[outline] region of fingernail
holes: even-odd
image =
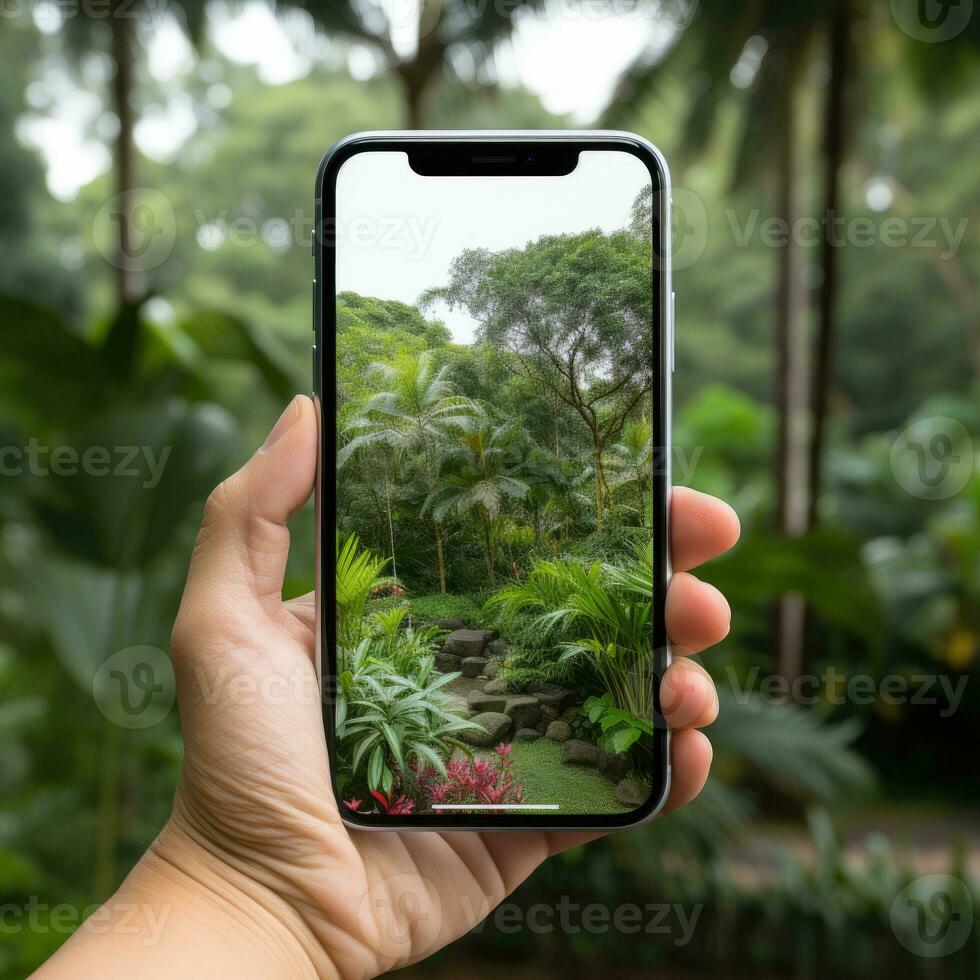
[[[275,425],[269,433],[259,451],[263,453],[268,451],[289,429],[300,416],[300,396],[295,396],[280,416]]]

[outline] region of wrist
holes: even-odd
[[[118,891],[84,922],[68,942],[36,974],[43,980],[95,975],[110,980],[139,976],[143,980],[161,980],[175,976],[266,980],[302,978],[306,980],[335,980],[339,975],[299,915],[271,889],[241,874],[199,843],[173,817],[121,885]]]
[[[228,944],[228,963],[249,964],[256,977],[310,978],[314,980],[335,980],[339,975],[304,918],[284,897],[277,881],[255,873],[246,856],[238,859],[198,833],[194,823],[188,820],[178,803],[169,821],[134,870],[160,886],[177,892],[186,918],[216,938],[217,946]]]

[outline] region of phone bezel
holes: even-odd
[[[670,784],[669,733],[659,709],[660,679],[670,662],[671,653],[664,623],[664,599],[671,574],[669,532],[671,436],[671,384],[673,337],[670,255],[670,173],[662,155],[651,143],[631,133],[594,131],[464,132],[359,132],[340,141],[321,159],[315,182],[315,220],[312,246],[315,274],[313,284],[313,389],[320,425],[316,496],[317,529],[316,610],[317,669],[321,692],[323,725],[330,759],[334,757],[333,704],[328,692],[335,678],[336,662],[334,601],[325,602],[321,582],[333,582],[335,559],[334,532],[324,524],[324,515],[335,513],[336,433],[333,424],[325,424],[320,392],[335,390],[336,269],[334,238],[321,233],[336,222],[336,180],[341,166],[355,154],[369,152],[407,152],[411,161],[413,153],[423,147],[429,159],[506,156],[512,148],[560,161],[561,154],[586,150],[616,150],[637,156],[649,170],[654,191],[653,270],[651,282],[654,316],[653,374],[660,394],[652,478],[655,582],[654,641],[656,686],[654,693],[655,756],[658,761],[657,781],[646,803],[625,814],[536,814],[521,811],[512,816],[473,814],[388,816],[383,814],[361,815],[346,809],[335,787],[336,770],[331,760],[331,780],[342,820],[352,828],[382,830],[621,830],[653,819],[667,801]]]

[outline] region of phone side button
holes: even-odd
[[[670,330],[669,334],[670,346],[670,365],[671,373],[674,373],[675,361],[675,334],[676,324],[675,301],[675,292],[672,290],[670,305]]]
[[[317,348],[315,344],[311,347],[312,357],[312,391],[314,396],[318,395],[317,372]]]

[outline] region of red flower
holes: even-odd
[[[414,802],[402,795],[389,801],[389,799],[386,795],[370,789],[371,794],[377,802],[382,812],[387,815],[406,815],[411,814],[414,808]]]

